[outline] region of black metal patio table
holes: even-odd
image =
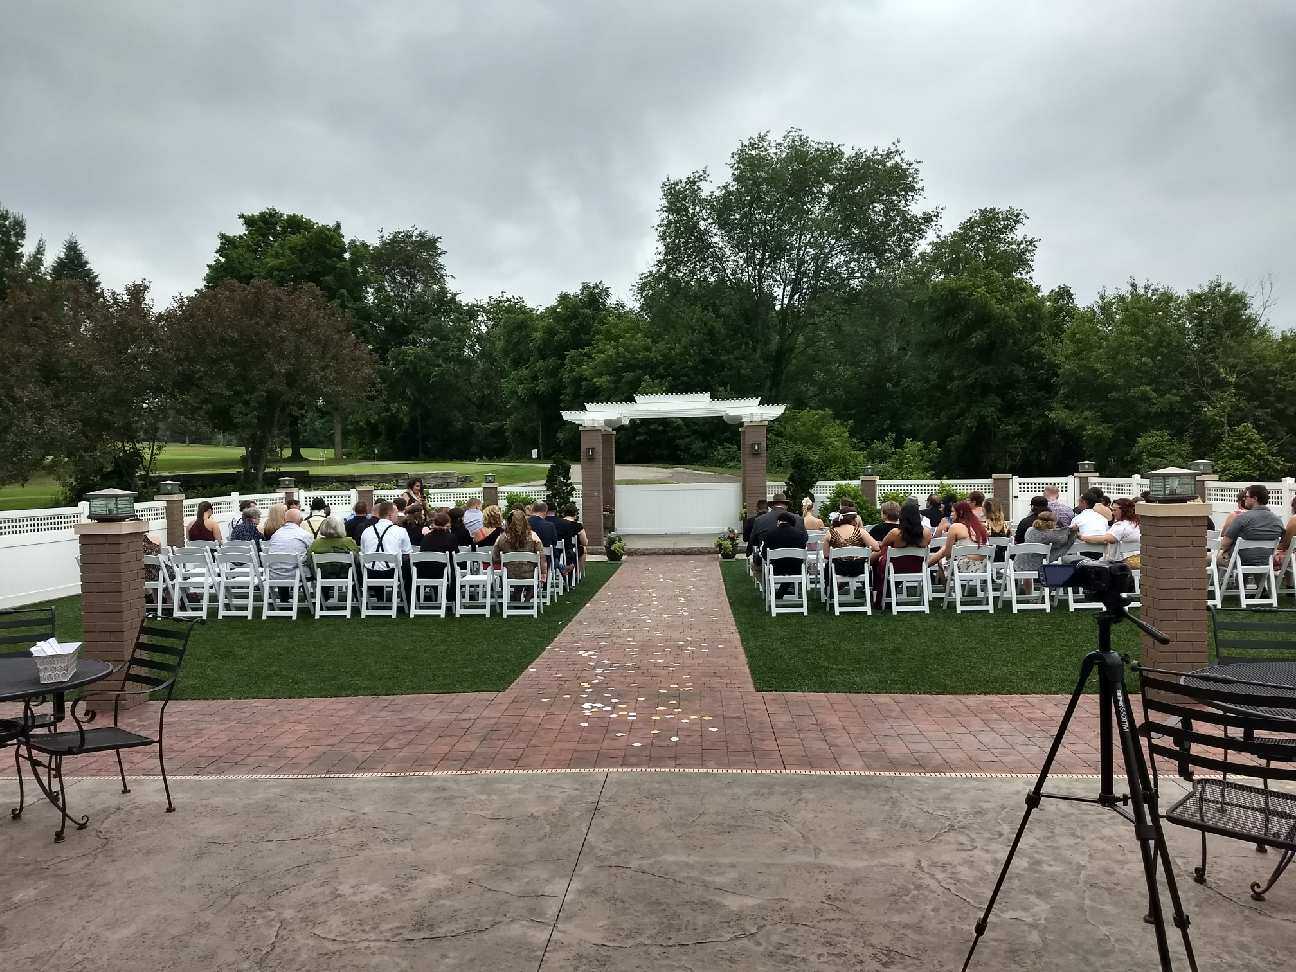
[[[1220,679],[1227,679],[1249,684],[1228,687],[1230,692],[1254,696],[1255,704],[1217,704],[1220,709],[1242,715],[1257,715],[1267,718],[1291,721],[1296,733],[1296,661],[1258,661],[1233,661],[1221,664],[1215,664],[1184,674],[1181,679],[1182,684],[1198,687],[1221,687]],[[1282,702],[1282,705],[1266,705],[1265,702]],[[1194,676],[1207,676],[1199,679]]]
[[[51,702],[54,723],[62,722],[66,715],[66,693],[102,680],[115,672],[110,663],[95,659],[79,658],[73,675],[67,680],[43,684],[39,679],[36,661],[33,657],[20,655],[0,656],[0,701],[22,701],[23,714],[20,720],[4,720],[6,728],[16,729],[15,748],[15,763],[21,795],[22,775],[20,760],[25,759],[30,765],[35,782],[48,801],[79,829],[84,829],[88,819],[77,820],[68,816],[63,800],[52,784],[46,764],[41,762],[29,749],[23,754],[23,743],[35,721],[33,707],[48,698]],[[10,811],[15,820],[21,815],[19,809]],[[47,770],[46,778],[42,779],[39,771],[42,767]]]

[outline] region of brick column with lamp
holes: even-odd
[[[298,492],[293,478],[289,477],[284,477],[279,479],[278,484],[279,489],[282,490],[285,504],[287,504],[298,499]]]
[[[740,449],[742,466],[741,482],[743,503],[749,516],[754,515],[757,502],[767,498],[767,422],[751,422],[741,425]]]
[[[603,509],[613,514],[613,529],[615,529],[616,489],[615,479],[616,475],[616,432],[611,430],[604,430],[601,434],[601,476],[603,499]]]
[[[1006,511],[1005,515],[1010,519],[1013,519],[1012,494],[1012,484],[1013,478],[1012,474],[993,474],[991,496],[1004,505]]]
[[[860,477],[860,489],[864,499],[875,507],[879,506],[878,498],[879,488],[879,477],[871,474],[867,474]]]
[[[371,515],[373,512],[375,503],[374,488],[367,486],[357,488],[356,492],[357,496],[357,503],[365,503]]]
[[[167,481],[160,484],[163,491],[155,496],[155,500],[164,502],[165,536],[162,546],[185,547],[186,537],[184,510],[185,494],[168,491],[172,488],[178,489],[179,484],[172,481]]]
[[[482,489],[482,501],[483,507],[495,506],[499,506],[499,488],[494,474],[485,474]]]
[[[118,522],[91,522],[78,524],[75,529],[79,547],[83,628],[81,653],[85,656],[120,665],[128,661],[145,612],[143,547],[143,538],[147,531],[147,522],[140,520],[127,520]],[[143,701],[137,697],[129,697],[122,702],[124,707]]]
[[[1094,462],[1082,461],[1077,464],[1077,471],[1074,475],[1076,489],[1073,497],[1077,506],[1080,495],[1089,489],[1097,475]]]
[[[1150,667],[1178,670],[1191,670],[1209,665],[1207,594],[1207,580],[1203,562],[1209,506],[1197,499],[1189,502],[1138,502],[1136,511],[1140,519],[1141,545],[1141,618],[1161,630],[1172,640],[1164,647],[1142,634],[1142,661]]]
[[[581,479],[582,498],[581,507],[582,520],[591,547],[602,547],[604,542],[603,517],[604,502],[603,493],[603,464],[602,459],[603,429],[582,427],[580,431]]]

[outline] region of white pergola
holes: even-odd
[[[614,430],[636,419],[685,418],[723,418],[728,424],[739,425],[772,421],[784,413],[786,405],[765,405],[757,398],[713,400],[708,392],[684,394],[652,394],[636,395],[633,402],[605,402],[587,403],[583,411],[562,411],[562,417],[587,429]]]
[[[635,396],[634,401],[586,403],[584,410],[562,411],[562,418],[579,426],[581,430],[582,512],[588,535],[593,543],[601,543],[603,538],[603,512],[610,511],[615,517],[615,431],[636,419],[689,418],[721,418],[729,424],[741,427],[742,491],[748,509],[754,509],[757,501],[765,498],[766,454],[766,425],[785,412],[786,405],[762,404],[759,398],[713,400],[709,393],[645,394]]]

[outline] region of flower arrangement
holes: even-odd
[[[609,561],[621,561],[625,554],[625,543],[621,535],[615,532],[609,532],[605,539],[605,553]]]
[[[738,536],[736,532],[733,528],[728,528],[726,532],[717,536],[714,541],[714,546],[722,559],[734,559],[738,543]]]

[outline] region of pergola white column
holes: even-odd
[[[615,430],[635,419],[664,418],[723,418],[728,424],[741,426],[742,488],[744,501],[750,513],[765,493],[766,447],[766,426],[781,415],[787,406],[762,404],[759,398],[713,400],[709,393],[636,395],[634,402],[609,402],[587,403],[584,410],[562,411],[562,418],[581,427],[582,518],[591,542],[601,544],[604,538],[603,513],[615,511]]]

